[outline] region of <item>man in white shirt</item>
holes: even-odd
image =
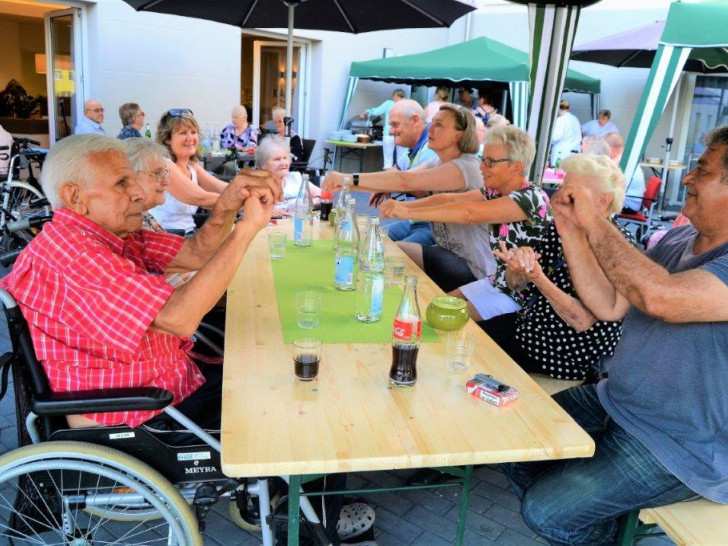
[[[551,166],[556,166],[557,161],[562,160],[574,153],[579,153],[582,138],[580,122],[576,116],[570,113],[568,101],[562,100],[559,105],[558,115],[554,123],[551,142],[551,147],[550,162]]]
[[[105,135],[105,132],[101,125],[104,120],[104,109],[102,105],[98,100],[93,99],[89,99],[84,102],[84,115],[79,121],[74,130],[74,134],[94,134]]]
[[[627,183],[625,190],[626,195],[623,207],[623,213],[632,214],[641,210],[642,206],[642,199],[646,188],[644,176],[641,167],[638,166],[631,179]],[[609,146],[610,150],[610,156],[615,163],[619,164],[625,145],[624,139],[618,132],[613,132],[605,135],[603,139]]]

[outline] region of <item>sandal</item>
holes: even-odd
[[[359,502],[345,505],[342,507],[336,529],[338,534],[342,541],[362,534],[369,530],[373,525],[375,518],[375,511],[368,504]]]

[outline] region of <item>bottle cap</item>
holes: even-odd
[[[330,192],[323,192],[320,194],[320,198],[323,200],[330,200],[333,198],[333,194]]]

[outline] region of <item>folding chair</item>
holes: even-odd
[[[643,197],[641,210],[633,214],[622,213],[617,216],[625,224],[633,224],[637,225],[636,239],[644,245],[652,232],[659,227],[653,223],[656,218],[655,213],[655,206],[660,190],[662,181],[658,176],[653,176],[648,180]]]

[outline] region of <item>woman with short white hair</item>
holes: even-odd
[[[284,138],[274,134],[262,140],[256,152],[256,162],[258,167],[271,173],[274,179],[280,184],[282,191],[282,201],[276,204],[275,212],[281,216],[291,216],[292,208],[303,182],[302,174],[295,172],[290,172],[290,149]],[[309,182],[309,187],[314,206],[320,204],[321,188]]]
[[[506,278],[510,289],[524,293],[524,304],[519,312],[499,316],[493,319],[478,323],[525,371],[548,375],[558,379],[579,380],[596,377],[595,368],[602,357],[611,355],[621,336],[621,321],[599,321],[579,299],[572,282],[555,223],[551,221],[540,241],[531,246],[514,246],[509,248],[504,242],[494,254],[507,265]],[[613,225],[632,243],[636,242],[629,230],[617,222],[614,214],[621,211],[625,193],[625,179],[619,168],[608,157],[584,154],[568,156],[561,164],[568,182],[589,189],[597,209],[606,217],[611,217]]]
[[[286,135],[286,130],[285,121],[286,113],[283,108],[276,108],[272,110],[272,119],[278,132],[278,135],[282,138],[290,137],[289,143],[290,153],[290,157],[292,161],[300,161],[303,157],[303,143],[301,137],[291,129],[290,135]]]

